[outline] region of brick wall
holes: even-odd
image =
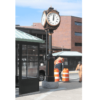
[[[54,32],[52,36],[52,46],[58,47],[62,47],[63,45],[63,48],[70,49],[72,50],[70,51],[75,51],[82,52],[82,47],[80,46],[75,46],[75,42],[78,43],[82,43],[82,37],[80,36],[75,36],[75,32],[82,32],[82,26],[75,25],[75,21],[80,22],[82,22],[82,18],[70,16],[61,16],[61,21],[60,26],[56,29],[58,30],[54,30]],[[44,29],[41,23],[33,23],[33,28],[40,29]]]
[[[93,23],[100,23],[100,18],[84,18],[72,17],[72,35],[71,39],[72,37],[71,41],[72,40],[71,44],[72,42],[71,46],[71,50],[74,51],[78,51],[84,53],[100,53],[100,46],[93,46],[95,47],[89,46],[75,46],[75,43],[100,43],[100,36],[77,36],[73,35],[76,33],[74,32],[87,33],[100,33],[100,26],[81,26],[75,25],[75,21],[79,22],[83,22],[84,23],[85,22],[90,23],[88,22]]]
[[[60,26],[56,29],[58,30],[54,30],[54,32],[52,36],[52,45],[57,47],[61,47],[64,46],[64,48],[69,49],[71,49],[71,16],[61,16],[61,21]]]

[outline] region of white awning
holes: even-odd
[[[52,53],[53,56],[67,56],[74,57],[72,56],[78,57],[76,56],[81,57],[87,57],[85,56],[90,57],[100,57],[100,53],[82,53],[75,51],[60,51],[62,52]]]

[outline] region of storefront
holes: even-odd
[[[16,43],[16,76],[15,74],[16,78],[16,87],[20,88],[19,89],[19,94],[23,94],[26,93],[39,91],[39,45],[40,43],[44,43],[45,42],[41,39],[26,33],[19,30],[15,29]]]
[[[57,59],[59,57],[63,57],[64,59],[63,67],[66,68],[68,68],[70,71],[75,70],[76,67],[79,61],[82,61],[82,53],[75,51],[60,51],[62,52],[53,53],[54,58]]]

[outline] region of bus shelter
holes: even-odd
[[[82,53],[75,51],[60,51],[62,52],[57,52],[52,54],[56,60],[58,57],[63,57],[64,59],[63,67],[62,70],[64,68],[68,68],[70,71],[75,70],[76,67],[79,61],[82,61]]]
[[[39,44],[42,43],[46,42],[41,39],[31,35],[27,33],[21,31],[17,29],[15,29],[16,46],[16,76],[15,74],[16,78],[16,87],[20,88],[19,89],[19,94],[23,94],[26,93],[39,91]]]

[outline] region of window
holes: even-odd
[[[84,26],[100,26],[100,23],[87,23],[75,22],[75,25]]]
[[[65,65],[68,65],[68,59],[66,58],[64,58],[64,61]]]
[[[43,39],[41,34],[37,34],[37,37]]]
[[[75,43],[75,46],[82,46],[82,43]]]
[[[43,35],[43,40],[47,41],[46,40],[46,35]]]
[[[100,33],[83,33],[75,32],[75,35],[78,36],[100,36]]]

